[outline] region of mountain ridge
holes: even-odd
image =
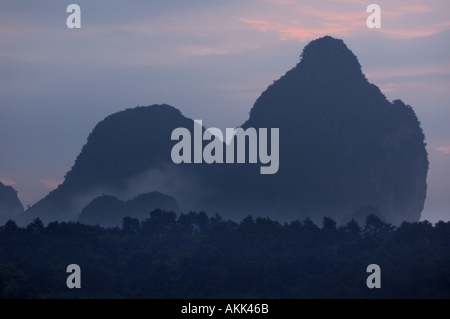
[[[426,181],[428,162],[424,141],[425,137],[413,109],[398,99],[390,103],[380,89],[366,79],[357,58],[341,40],[327,36],[310,42],[304,49],[299,63],[265,90],[251,108],[249,119],[243,123],[242,128],[280,128],[280,167],[277,174],[264,176],[259,175],[260,164],[172,164],[170,158],[170,150],[176,142],[171,140],[170,135],[174,128],[185,127],[192,132],[195,123],[173,107],[165,104],[125,110],[109,116],[95,127],[72,168],[67,174],[63,184],[27,211],[28,219],[48,211],[61,211],[47,219],[63,216],[75,195],[103,184],[118,191],[131,187],[131,179],[150,171],[149,184],[156,183],[153,190],[162,190],[179,200],[175,194],[187,197],[179,202],[185,209],[204,210],[211,214],[216,213],[237,219],[252,214],[286,221],[310,217],[316,221],[327,215],[339,220],[363,206],[377,206],[390,222],[398,224],[403,220],[418,221],[426,198]]]

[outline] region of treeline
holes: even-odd
[[[204,212],[178,215],[158,209],[150,213],[150,217],[142,221],[128,217],[123,218],[122,227],[106,228],[75,223],[52,222],[45,227],[40,219],[36,219],[26,227],[20,228],[11,220],[0,228],[0,298],[450,298],[450,222],[440,222],[434,225],[428,222],[404,223],[396,228],[373,215],[368,215],[364,226],[352,220],[345,226],[339,226],[332,218],[324,218],[320,228],[309,219],[282,224],[267,218],[254,218],[249,216],[238,223],[224,219],[218,215],[210,217]],[[66,270],[70,264],[79,264],[81,271],[81,289],[69,289],[65,283],[69,275]],[[372,263],[381,267],[381,289],[368,289],[366,282],[370,274],[365,271]]]

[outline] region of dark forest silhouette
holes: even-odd
[[[366,219],[365,225],[359,225],[354,219],[339,228],[333,219],[325,217],[320,228],[310,220],[298,221],[282,224],[267,218],[255,218],[248,216],[238,223],[204,213],[177,214],[157,209],[141,222],[136,218],[124,217],[121,227],[105,228],[78,223],[52,222],[46,228],[38,218],[23,229],[11,220],[0,228],[0,298],[450,298],[448,267],[450,263],[450,222],[440,222],[433,226],[428,222],[405,222],[397,228],[371,214]],[[66,285],[66,266],[76,262],[81,268],[81,289],[68,289]],[[367,266],[375,263],[381,267],[381,289],[370,289],[366,286]]]

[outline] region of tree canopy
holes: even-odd
[[[156,209],[144,220],[128,217],[123,218],[121,227],[106,228],[71,222],[51,222],[45,227],[40,219],[36,219],[26,227],[20,228],[11,220],[0,228],[0,298],[450,298],[449,263],[450,223],[440,222],[435,225],[426,222],[405,222],[397,228],[383,221],[375,215],[368,215],[364,226],[353,220],[340,227],[332,218],[326,217],[320,227],[308,219],[281,224],[268,218],[248,216],[238,223],[223,219],[221,215],[209,216],[203,211],[177,215],[173,212]],[[372,263],[381,267],[382,289],[370,289],[366,286],[367,268]],[[66,267],[75,263],[81,267],[81,289],[68,289]]]

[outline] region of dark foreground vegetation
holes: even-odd
[[[374,215],[369,215],[363,228],[353,220],[343,227],[337,227],[334,220],[325,217],[320,228],[309,220],[292,222],[283,225],[269,219],[247,217],[239,223],[224,220],[219,216],[209,217],[203,212],[178,215],[157,209],[145,221],[125,217],[121,228],[105,228],[77,223],[64,223],[52,222],[45,227],[39,219],[21,229],[11,220],[0,228],[0,298],[450,298],[450,223],[440,222],[433,226],[430,222],[404,223],[397,228],[385,223]],[[78,264],[81,269],[81,289],[69,289],[65,283],[69,275],[66,271],[69,264]],[[369,289],[365,283],[369,275],[366,270],[371,263],[381,267],[381,289]]]

